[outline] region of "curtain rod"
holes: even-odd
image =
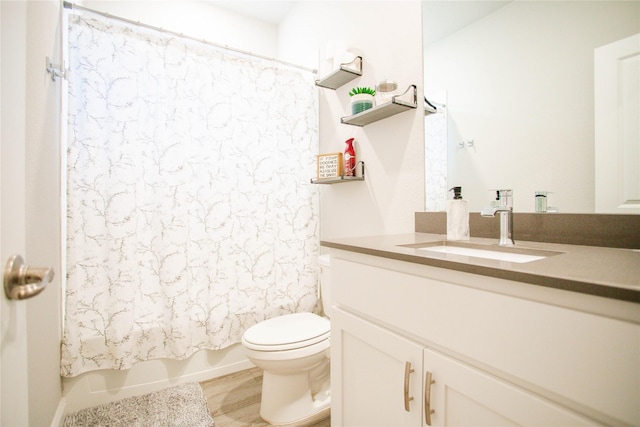
[[[221,49],[264,60],[275,62],[287,66],[299,69],[313,73],[317,73],[317,69],[312,69],[296,64],[265,56],[248,51],[231,47],[206,40],[207,39],[201,39],[173,31],[132,20],[92,9],[67,1],[63,1],[63,8],[71,10],[77,10],[91,13],[108,18],[117,20],[125,23],[142,27],[175,36],[202,43]]]

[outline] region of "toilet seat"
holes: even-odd
[[[245,332],[242,338],[243,345],[249,349],[260,351],[281,351],[301,348],[315,344],[329,339],[330,335],[330,322],[327,318],[321,317],[312,313],[295,313],[269,319],[252,326]]]

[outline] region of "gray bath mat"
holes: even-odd
[[[206,399],[199,383],[188,383],[171,387],[144,395],[127,398],[96,407],[85,409],[67,416],[64,421],[63,427],[180,427],[214,427],[214,421],[209,412]]]

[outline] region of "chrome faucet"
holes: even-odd
[[[497,190],[497,194],[498,204],[493,205],[483,208],[481,212],[481,216],[486,217],[494,217],[497,212],[500,216],[500,236],[498,246],[514,246],[515,244],[513,237],[513,213],[512,190]]]

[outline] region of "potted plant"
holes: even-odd
[[[351,100],[351,108],[354,115],[371,108],[374,106],[374,98],[376,91],[369,87],[354,87],[349,93]]]

